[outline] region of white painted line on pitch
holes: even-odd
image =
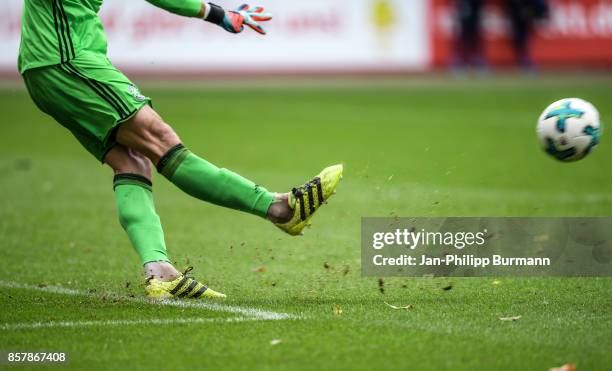
[[[161,300],[154,300],[143,298],[131,297],[110,293],[108,297],[114,299],[119,299],[131,302],[135,302],[153,305],[169,306],[189,308],[198,308],[207,309],[212,311],[223,312],[242,315],[260,320],[275,320],[296,319],[299,317],[289,314],[262,310],[255,308],[234,306],[215,303],[210,303],[199,301]],[[0,281],[0,287],[32,290],[56,294],[65,295],[83,296],[96,297],[96,294],[57,286],[49,286],[41,287],[39,286],[9,281]]]
[[[13,330],[21,330],[47,328],[64,328],[83,327],[106,326],[118,326],[141,325],[165,325],[188,324],[217,323],[227,323],[251,321],[258,321],[258,318],[250,317],[234,317],[230,318],[197,318],[175,319],[157,319],[135,320],[108,320],[86,321],[62,321],[40,322],[25,323],[5,324],[0,325],[0,330],[4,331]]]

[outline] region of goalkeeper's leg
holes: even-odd
[[[160,280],[169,281],[179,278],[180,274],[169,262],[167,254],[163,231],[159,217],[156,213],[152,194],[151,171],[151,164],[149,159],[137,152],[120,145],[116,145],[106,154],[105,161],[114,171],[113,187],[115,194],[116,206],[120,223],[128,235],[131,242],[139,256],[144,268],[146,277],[154,277]]]
[[[268,219],[290,235],[300,234],[309,221],[313,213],[331,196],[342,174],[342,166],[338,165],[327,168],[310,181],[299,187],[294,188],[291,193],[276,194],[271,192],[249,180],[229,170],[214,165],[192,153],[183,146],[178,136],[151,107],[144,106],[133,118],[120,125],[117,134],[117,141],[123,145],[142,153],[154,163],[161,174],[183,191],[201,200],[226,207],[247,212]]]
[[[223,168],[219,168],[189,151],[182,144],[178,136],[170,126],[164,122],[161,118],[152,108],[145,106],[130,120],[122,124],[117,133],[117,141],[125,146],[132,148],[142,153],[156,165],[158,172],[183,191],[201,200],[222,206],[243,211],[276,221],[283,221],[290,218],[290,214],[286,202],[274,202],[286,199],[286,195],[278,195],[233,172]]]
[[[182,297],[202,299],[207,298],[224,298],[224,294],[216,292],[189,276],[179,273],[169,261],[166,251],[165,241],[160,219],[155,210],[152,194],[151,171],[151,165],[150,160],[136,151],[117,144],[106,155],[105,160],[113,169],[115,173],[113,185],[115,193],[117,209],[121,225],[127,233],[143,264],[147,279],[145,289],[148,297],[160,299]]]

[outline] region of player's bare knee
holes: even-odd
[[[160,143],[166,150],[180,143],[180,140],[178,136],[175,132],[171,127],[171,126],[164,122],[162,122],[157,133],[157,138]]]
[[[127,149],[127,155],[129,159],[130,166],[133,173],[143,176],[150,180],[151,178],[151,161],[147,157],[136,151],[132,149]]]
[[[139,129],[142,130],[142,136],[147,138],[151,143],[161,147],[166,146],[170,147],[178,144],[179,140],[178,136],[169,124],[164,121],[152,108],[147,116],[145,124],[140,125]]]
[[[151,161],[146,157],[137,151],[118,145],[113,148],[107,155],[105,161],[113,170],[115,174],[135,174],[140,175],[150,180],[151,178]]]
[[[122,124],[117,133],[117,138],[118,142],[127,147],[135,149],[147,156],[151,161],[156,162],[172,147],[181,142],[179,137],[169,125],[150,107],[146,106],[141,109],[132,119]]]

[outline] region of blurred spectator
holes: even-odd
[[[453,59],[453,67],[460,70],[468,66],[473,66],[483,71],[487,71],[487,63],[483,49],[482,23],[484,0],[456,0],[456,11],[458,30]],[[509,20],[513,45],[518,65],[525,70],[532,70],[534,66],[529,51],[529,42],[535,20],[547,18],[549,10],[547,0],[505,0],[505,6]]]
[[[518,63],[520,67],[526,70],[532,70],[534,66],[529,51],[529,45],[530,35],[533,30],[533,25],[534,21],[547,17],[549,12],[548,5],[546,0],[506,0],[506,6],[510,21],[512,33],[513,46]]]
[[[482,49],[482,24],[481,20],[482,16],[483,0],[456,0],[456,11],[458,30],[453,59],[453,68],[461,69],[472,64],[485,70],[486,64]]]

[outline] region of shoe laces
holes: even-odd
[[[182,274],[184,275],[182,276],[187,276],[192,270],[193,272],[194,267],[192,266],[187,266],[184,270]]]
[[[300,216],[301,220],[306,220],[306,211],[305,204],[307,201],[308,205],[309,214],[311,214],[315,211],[316,207],[313,193],[313,189],[317,189],[317,197],[319,206],[324,202],[323,193],[320,178],[316,177],[299,187],[292,188],[291,192],[296,200],[299,200],[300,210]],[[303,196],[307,195],[307,197]]]
[[[292,188],[291,192],[293,196],[299,199],[306,193],[310,192],[313,188],[317,188],[320,189],[321,182],[319,177],[316,177],[298,187],[296,187]],[[322,193],[321,191],[321,195],[322,197]]]

